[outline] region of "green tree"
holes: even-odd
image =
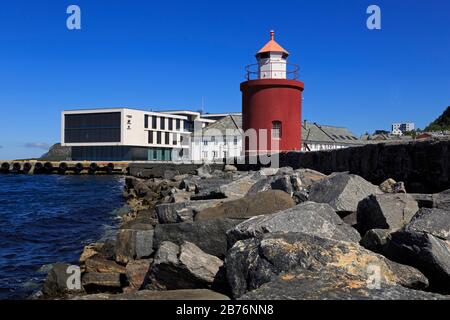
[[[425,131],[441,131],[450,130],[450,106],[446,108],[446,110],[437,119],[428,125],[425,129]]]

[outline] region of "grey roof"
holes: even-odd
[[[232,132],[232,134],[241,134],[242,126],[242,115],[229,115],[224,117],[217,121],[209,125],[203,129],[203,136],[217,135],[217,130],[223,134]]]
[[[306,121],[302,123],[302,139],[303,143],[317,143],[328,144],[351,145],[358,145],[363,143],[359,138],[354,135],[351,131],[346,128],[342,127],[330,126],[326,125],[322,125],[315,123],[310,123]]]

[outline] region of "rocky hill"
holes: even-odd
[[[40,157],[40,160],[55,161],[71,160],[71,148],[69,147],[62,147],[60,143],[56,143],[50,147],[48,152],[44,154]]]
[[[443,113],[443,114],[425,128],[425,131],[449,131],[450,129],[450,105]]]

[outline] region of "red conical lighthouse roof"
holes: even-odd
[[[287,55],[289,54],[286,50],[279,45],[274,39],[275,32],[272,29],[270,32],[270,38],[269,42],[266,43],[263,48],[262,48],[258,51],[257,55],[262,53],[271,52],[281,52]]]

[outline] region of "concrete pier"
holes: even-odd
[[[129,170],[129,162],[122,162],[90,161],[54,161],[24,160],[19,161],[0,161],[0,173],[7,174],[7,173],[26,174],[127,174]]]

